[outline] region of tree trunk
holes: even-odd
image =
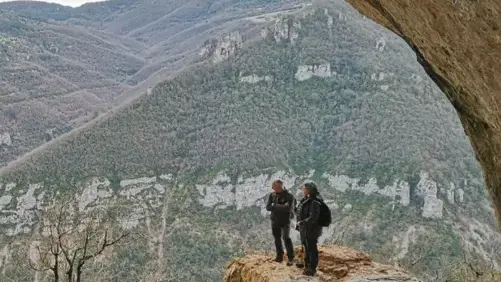
[[[76,276],[76,282],[81,282],[81,277],[83,264],[79,264],[77,267]]]
[[[55,261],[53,270],[54,276],[54,282],[59,282],[58,265],[58,257],[56,254],[55,259]]]
[[[73,266],[70,266],[68,271],[66,273],[67,278],[67,282],[73,282]]]

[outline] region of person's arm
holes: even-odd
[[[286,196],[286,203],[284,204],[280,204],[275,202],[273,206],[272,205],[272,209],[281,212],[290,212],[293,208],[293,199],[292,195],[288,194]]]
[[[291,194],[289,194],[289,198],[288,201],[289,207],[288,207],[290,218],[293,218],[295,209],[295,199],[293,195]]]
[[[267,203],[266,206],[266,210],[268,211],[272,211],[273,207],[273,199],[272,199],[273,197],[271,192],[268,197]]]
[[[303,221],[302,220],[303,224],[310,225],[317,223],[319,219],[320,213],[320,204],[317,200],[313,200],[311,204],[311,205],[308,217],[304,220]]]
[[[285,212],[290,211],[292,204],[288,201],[284,204],[280,204],[276,203],[273,207],[276,209],[281,210],[279,211]]]
[[[293,211],[297,218],[299,215],[299,204],[295,203],[295,205]]]

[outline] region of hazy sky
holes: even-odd
[[[61,4],[63,5],[76,7],[88,2],[96,2],[100,0],[42,0],[40,1],[55,3]],[[0,0],[0,2],[5,2],[12,1],[14,0]]]

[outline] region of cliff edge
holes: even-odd
[[[290,267],[274,262],[272,255],[256,254],[250,255],[233,260],[229,265],[224,276],[223,282],[291,282],[314,281],[363,282],[381,282],[385,281],[400,282],[421,282],[417,278],[413,277],[404,270],[396,267],[380,264],[372,261],[368,255],[346,247],[338,246],[324,246],[319,249],[320,263],[316,277],[309,277],[302,275],[302,270],[294,266]],[[297,249],[298,258],[302,258],[302,253],[301,249]]]

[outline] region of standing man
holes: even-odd
[[[287,262],[287,266],[293,265],[294,257],[294,251],[292,241],[290,237],[290,222],[294,215],[295,201],[294,196],[285,189],[281,180],[275,180],[272,185],[273,192],[269,196],[267,202],[266,209],[271,212],[271,221],[272,233],[274,237],[276,250],[276,257],[275,261],[280,263],[283,261],[284,251],[282,243],[282,239],[283,239],[287,252],[288,259]]]
[[[319,262],[317,242],[322,232],[322,226],[319,221],[321,212],[322,199],[318,193],[317,186],[313,183],[307,183],[302,186],[302,190],[304,194],[304,198],[300,202],[297,208],[297,222],[302,244],[304,249],[304,264],[306,268],[303,273],[308,276],[314,276]],[[297,265],[300,267],[303,265]]]

